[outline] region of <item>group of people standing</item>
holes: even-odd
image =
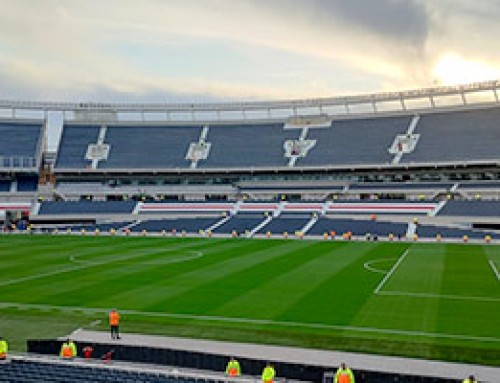
[[[351,369],[347,367],[343,362],[336,372],[334,379],[334,383],[355,383],[354,375]],[[276,375],[276,372],[273,365],[269,361],[264,368],[262,372],[261,379],[262,383],[274,383],[274,379]],[[241,368],[239,362],[233,357],[231,357],[226,367],[226,374],[231,377],[236,377],[241,375]]]
[[[347,367],[345,363],[341,363],[334,376],[334,383],[355,383],[355,378],[352,370]],[[112,309],[108,315],[108,321],[110,328],[110,335],[113,340],[121,340],[119,327],[120,321],[120,315],[116,309]],[[68,359],[74,359],[77,355],[77,349],[75,344],[72,340],[68,338],[62,344],[59,354],[61,358]],[[241,367],[239,362],[232,356],[227,364],[225,372],[228,377],[237,377],[241,375]],[[272,363],[268,362],[262,371],[261,378],[262,383],[274,383],[276,372]],[[2,337],[0,337],[0,360],[6,360],[8,351],[8,342]],[[83,349],[83,356],[91,359],[93,350],[89,345]],[[102,359],[106,362],[110,361],[114,350],[112,350],[104,355]],[[462,383],[478,383],[472,374],[466,379]]]

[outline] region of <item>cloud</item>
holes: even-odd
[[[31,86],[34,94],[56,97],[128,97],[134,93],[143,97],[174,99],[253,99],[309,97],[424,86],[434,83],[435,68],[445,54],[456,54],[468,61],[486,62],[489,67],[500,67],[500,44],[495,37],[499,31],[496,20],[500,14],[500,7],[495,0],[484,0],[473,4],[467,0],[269,0],[264,2],[260,0],[144,0],[140,2],[129,0],[43,0],[0,0],[0,97],[22,93]]]

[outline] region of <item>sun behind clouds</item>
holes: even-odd
[[[500,68],[498,68],[482,61],[470,60],[466,59],[455,53],[446,53],[440,57],[434,66],[432,72],[433,75],[440,84],[445,85],[454,85],[500,79]]]

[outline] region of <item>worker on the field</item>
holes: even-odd
[[[275,375],[275,370],[270,362],[268,362],[262,373],[262,382],[265,383],[273,383]]]
[[[474,376],[472,375],[470,375],[468,379],[463,380],[463,383],[478,383]]]
[[[111,337],[113,339],[120,339],[119,328],[120,315],[116,309],[112,309],[109,314],[109,321]]]
[[[227,365],[226,370],[226,374],[231,377],[238,376],[241,374],[241,370],[239,362],[233,357],[231,357]]]
[[[4,360],[7,358],[8,348],[8,344],[6,340],[2,337],[0,337],[0,360]]]
[[[340,367],[336,372],[335,376],[334,383],[355,383],[354,375],[351,369],[346,367],[346,363],[342,363]]]
[[[62,344],[60,352],[60,357],[64,358],[65,359],[72,359],[76,357],[77,353],[76,345],[75,344],[72,340],[68,339]]]

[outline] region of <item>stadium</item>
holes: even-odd
[[[356,370],[358,382],[454,382],[472,371],[491,383],[499,376],[500,262],[500,173],[498,151],[499,81],[346,97],[285,101],[196,104],[152,104],[2,102],[0,157],[0,215],[5,224],[1,239],[2,273],[0,278],[2,330],[16,351],[30,351],[2,370],[2,376],[24,375],[25,381],[58,381],[57,374],[91,374],[93,381],[220,381],[228,379],[209,370],[223,371],[228,355],[236,355],[250,374],[257,375],[266,359],[276,363],[283,379],[326,381],[333,364],[345,361]],[[45,355],[57,355],[62,338],[70,334],[80,347],[91,342],[100,352],[114,346],[119,364],[111,366],[68,365]],[[107,338],[106,312],[117,306],[124,318],[124,342],[115,345]],[[57,151],[47,150],[48,116],[55,111],[64,115]],[[161,343],[162,336],[173,337],[172,345]],[[192,369],[182,373],[170,367]]]

